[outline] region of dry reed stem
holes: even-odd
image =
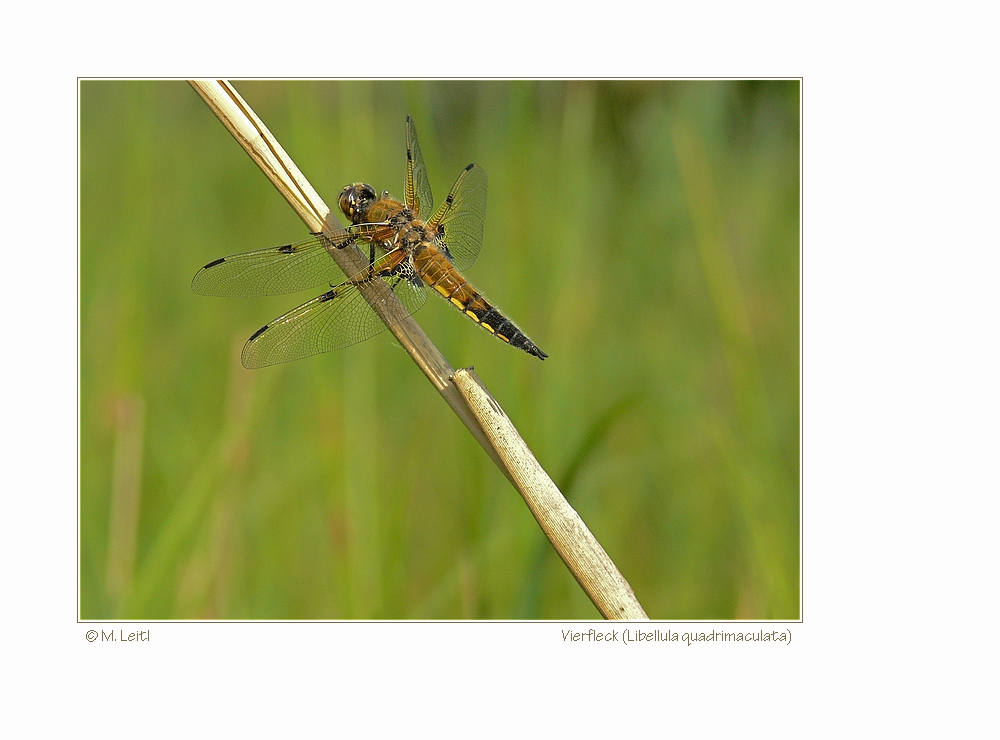
[[[648,618],[630,586],[586,525],[537,461],[505,413],[471,369],[461,369],[454,374],[453,380],[477,418],[483,423],[487,436],[513,477],[515,486],[521,494],[533,515],[569,569],[605,618],[637,620]]]
[[[455,372],[412,317],[387,327],[524,499],[555,548],[601,613],[608,619],[647,619],[629,586],[599,544],[542,469],[516,431],[479,381],[467,371],[458,371],[464,394],[452,380]],[[344,230],[330,210],[254,112],[227,80],[189,82],[297,213],[311,232],[337,233]],[[349,276],[368,266],[365,255],[354,246],[330,251],[331,256]],[[510,429],[498,436],[495,428],[497,411]],[[511,444],[510,430],[521,444]],[[375,298],[366,294],[366,298],[377,309]],[[482,395],[491,399],[492,405],[482,402]]]

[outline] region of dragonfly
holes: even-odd
[[[461,173],[437,211],[413,121],[406,116],[406,167],[402,202],[362,181],[344,187],[337,204],[352,224],[342,231],[316,233],[303,241],[231,255],[210,262],[198,271],[191,284],[194,292],[201,295],[254,297],[291,293],[325,284],[329,290],[265,324],[251,336],[242,350],[242,365],[251,370],[342,348],[369,339],[423,307],[428,292],[435,291],[480,326],[503,341],[542,360],[548,356],[461,275],[476,261],[481,249],[485,224],[487,177],[483,168],[471,163]],[[347,276],[330,255],[351,245],[367,250],[367,267]]]

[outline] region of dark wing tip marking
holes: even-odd
[[[294,245],[290,244],[278,247],[278,251],[281,253],[288,254],[292,254],[296,252]]]
[[[467,168],[464,168],[464,171],[469,171],[475,167],[476,166],[474,163],[470,163],[470,164],[465,167]]]
[[[253,335],[249,338],[248,343],[253,341],[261,335],[265,331],[269,328],[270,324],[266,324],[255,332],[254,331]]]
[[[208,269],[223,263],[226,261],[226,258],[219,258],[205,265],[202,269]]]

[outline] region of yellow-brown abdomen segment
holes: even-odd
[[[437,292],[479,325],[502,340],[543,360],[547,357],[515,324],[504,316],[455,269],[445,255],[433,245],[427,243],[415,250],[413,259],[416,271],[425,284]]]

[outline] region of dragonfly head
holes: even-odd
[[[368,210],[377,199],[377,194],[373,187],[365,183],[355,183],[345,187],[339,197],[340,208],[353,224],[363,223]]]

